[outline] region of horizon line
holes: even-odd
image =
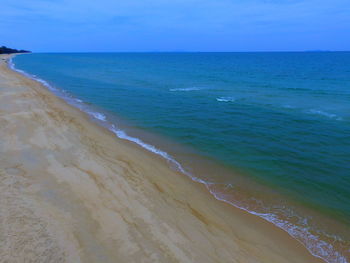
[[[350,52],[350,50],[310,50],[292,51],[288,50],[284,51],[173,51],[169,50],[171,51],[31,51],[31,53],[317,53],[338,52]]]

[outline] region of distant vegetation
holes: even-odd
[[[0,49],[0,54],[5,54],[20,53],[30,53],[30,51],[24,50],[20,50],[8,48],[4,46],[1,46]]]

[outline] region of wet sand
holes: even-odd
[[[114,134],[90,121],[87,115],[72,107],[51,93],[42,85],[7,68],[8,55],[0,55],[0,248],[0,262],[232,262],[301,263],[324,262],[312,256],[300,243],[282,230],[260,218],[216,200],[205,187],[172,170],[164,160],[129,142],[118,139]]]

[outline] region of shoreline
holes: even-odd
[[[20,162],[7,168],[0,172],[11,178],[21,175],[30,186],[28,193],[21,188],[16,196],[29,196],[32,201],[30,208],[43,219],[50,218],[54,220],[47,220],[47,236],[57,243],[56,250],[63,250],[68,262],[94,262],[101,257],[105,262],[138,260],[142,259],[146,262],[229,262],[233,260],[244,262],[325,262],[312,256],[305,247],[283,230],[264,220],[225,203],[216,200],[210,195],[205,187],[170,169],[164,160],[129,142],[117,139],[112,132],[90,121],[86,114],[71,106],[36,82],[8,69],[6,63],[1,60],[0,73],[1,92],[9,97],[4,101],[4,94],[0,97],[3,104],[0,109],[1,119],[4,125],[0,132],[8,141],[2,148],[7,157],[7,163]],[[30,155],[41,156],[33,159]]]

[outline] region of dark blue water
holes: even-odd
[[[306,53],[132,53],[88,54],[33,54],[17,56],[14,60],[16,67],[47,81],[53,86],[66,91],[73,96],[124,118],[135,126],[163,136],[193,149],[202,157],[212,159],[218,164],[240,172],[246,180],[245,184],[239,185],[237,177],[225,174],[225,179],[230,189],[216,197],[234,203],[235,187],[247,195],[251,190],[252,196],[248,203],[241,200],[240,206],[254,212],[278,225],[300,240],[316,255],[321,256],[331,262],[349,262],[350,190],[350,52],[336,52]],[[281,202],[261,201],[263,208],[256,208],[259,189],[250,189],[249,182],[260,185],[275,195],[281,196]],[[255,211],[247,204],[255,199]],[[211,174],[211,182],[215,182],[215,177],[221,175]],[[291,230],[291,222],[300,230]],[[337,227],[329,226],[329,222],[336,222]]]

